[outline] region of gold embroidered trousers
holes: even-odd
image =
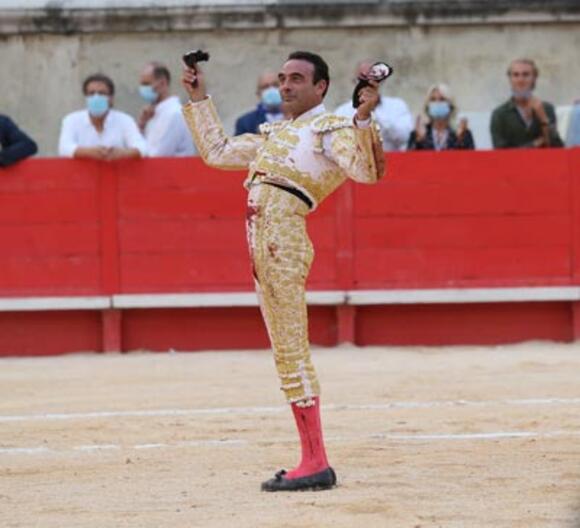
[[[247,230],[248,242],[258,296],[263,317],[267,328],[282,389],[289,403],[300,402],[309,405],[313,397],[319,395],[319,384],[311,360],[309,347],[307,309],[305,298],[305,284],[313,258],[313,247],[306,230],[305,217],[310,210],[302,200],[286,191],[267,184],[251,184],[248,199]]]

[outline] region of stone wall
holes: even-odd
[[[353,65],[358,59],[367,57],[385,59],[395,67],[395,74],[388,82],[387,92],[405,98],[415,114],[420,110],[426,89],[432,82],[445,81],[453,88],[460,110],[479,111],[489,110],[506,98],[508,91],[505,69],[510,59],[519,56],[535,57],[541,70],[537,94],[557,104],[568,104],[580,95],[580,61],[576,60],[580,43],[580,7],[577,2],[555,0],[547,10],[545,2],[467,1],[390,1],[301,3],[289,0],[238,3],[232,7],[223,2],[155,2],[155,8],[134,7],[144,2],[125,0],[113,4],[98,0],[55,2],[32,1],[30,9],[22,10],[14,0],[0,0],[0,76],[1,112],[10,115],[39,142],[42,155],[55,155],[61,116],[84,105],[80,84],[87,74],[102,71],[112,76],[117,86],[116,107],[136,115],[141,104],[137,91],[139,71],[145,62],[152,59],[167,62],[175,77],[174,90],[181,94],[178,82],[181,52],[202,46],[213,54],[207,69],[212,93],[228,130],[232,130],[235,117],[255,105],[255,79],[263,69],[277,69],[287,54],[297,48],[320,52],[331,65],[332,82],[326,105],[331,108],[350,97]]]

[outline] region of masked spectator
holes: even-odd
[[[567,140],[566,144],[571,147],[576,146],[580,146],[580,99],[575,101],[575,102],[572,108],[569,123],[567,134]]]
[[[539,72],[535,62],[529,59],[517,59],[511,62],[507,72],[512,94],[509,100],[494,110],[491,119],[491,134],[494,148],[511,148],[526,147],[530,148],[547,147],[562,147],[563,143],[557,132],[555,111],[553,105],[538,98],[534,93]]]
[[[380,102],[372,114],[380,127],[383,147],[383,151],[396,151],[403,150],[409,137],[413,124],[412,115],[407,105],[402,99],[394,97],[381,96]],[[346,117],[351,118],[355,115],[356,110],[352,105],[352,99],[340,105],[336,110],[335,114]],[[353,84],[356,85],[360,76],[366,74],[374,63],[372,60],[366,60],[359,63],[356,68]]]
[[[265,72],[258,79],[256,95],[260,101],[254,110],[243,115],[237,119],[235,127],[235,135],[247,133],[257,134],[259,127],[262,123],[278,121],[284,119],[282,108],[282,99],[278,88],[279,84],[277,73]]]
[[[426,122],[420,114],[417,118],[415,130],[411,133],[408,143],[408,150],[430,150],[475,149],[474,140],[471,132],[468,128],[466,119],[461,119],[455,131],[452,127],[451,123],[456,107],[447,84],[437,84],[430,87],[427,94],[424,110],[427,118]]]
[[[113,108],[115,88],[112,80],[107,76],[100,74],[94,74],[85,79],[82,87],[86,102],[86,109],[77,111],[69,114],[63,119],[59,143],[59,154],[64,157],[85,158],[101,160],[110,160],[126,158],[140,158],[146,154],[145,140],[141,134],[134,119],[130,116]]]
[[[8,116],[0,115],[0,167],[6,167],[35,154],[37,151],[37,146],[35,142],[17,127],[17,126]]]
[[[182,106],[178,96],[171,95],[170,88],[171,75],[167,67],[157,62],[150,62],[143,70],[140,77],[139,93],[147,104],[142,110],[138,120],[138,124],[146,139],[148,156],[157,157],[170,157],[191,156],[196,153],[192,139],[182,114]]]

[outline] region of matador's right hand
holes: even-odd
[[[205,85],[205,81],[203,73],[197,63],[195,69],[189,67],[183,62],[183,67],[182,84],[189,97],[192,102],[199,102],[207,97]]]

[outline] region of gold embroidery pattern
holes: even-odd
[[[353,120],[342,116],[338,116],[331,114],[324,114],[315,118],[314,118],[311,124],[311,128],[314,133],[325,133],[344,128],[353,127]]]
[[[375,183],[384,175],[384,156],[380,141],[380,137],[373,122],[368,128],[342,128],[333,132],[330,137],[332,154],[339,165],[352,179],[360,183]]]
[[[247,222],[247,236],[261,309],[267,327],[282,388],[288,401],[308,406],[321,391],[310,357],[305,289],[305,284],[313,258],[313,248],[306,231],[305,216],[310,212],[308,206],[292,194],[264,183],[269,181],[298,188],[310,198],[315,206],[329,195],[348,177],[363,183],[372,183],[382,177],[384,166],[381,140],[374,124],[368,128],[355,128],[352,121],[327,114],[264,125],[259,135],[248,134],[231,138],[226,137],[211,99],[186,105],[183,111],[200,153],[207,164],[228,169],[250,168],[245,185],[249,190]]]
[[[264,123],[259,125],[259,133],[266,136],[277,132],[283,128],[288,124],[288,121],[276,121],[271,123]]]
[[[305,300],[305,284],[313,258],[313,248],[306,231],[305,216],[310,210],[302,201],[286,191],[264,184],[252,185],[249,195],[247,223],[247,235],[261,309],[273,349],[275,363],[283,390],[289,402],[307,401],[320,393],[319,383],[311,360],[308,337],[307,307]]]
[[[182,111],[200,155],[208,165],[227,170],[237,170],[247,168],[255,157],[258,149],[266,140],[263,136],[252,134],[245,134],[229,138],[224,131],[211,98],[207,98],[202,101],[185,105]]]

